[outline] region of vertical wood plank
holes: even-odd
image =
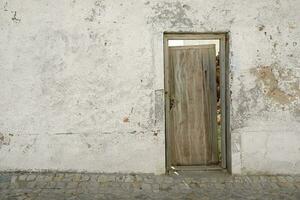
[[[171,146],[171,163],[176,166],[185,165],[203,165],[210,164],[217,161],[217,152],[216,127],[216,113],[212,114],[216,106],[216,93],[215,72],[216,68],[215,57],[215,49],[214,45],[196,45],[198,46],[170,47],[169,49],[170,81],[169,89],[170,91],[170,124],[169,126]]]

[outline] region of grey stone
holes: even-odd
[[[6,182],[10,182],[11,180],[11,176],[9,175],[0,175],[0,183]]]
[[[135,176],[131,175],[127,175],[126,177],[125,175],[124,182],[134,182],[135,180]]]
[[[90,178],[90,176],[85,174],[84,173],[81,177],[80,181],[88,181]]]
[[[296,177],[287,176],[282,176],[274,178],[274,176],[241,176],[237,177],[233,176],[223,177],[196,176],[192,178],[187,176],[179,176],[175,177],[137,174],[136,175],[128,174],[83,174],[77,173],[57,175],[47,174],[35,174],[37,178],[34,181],[33,178],[27,178],[32,174],[26,172],[21,179],[23,181],[18,181],[19,174],[1,174],[0,179],[5,180],[0,183],[0,199],[23,199],[53,199],[57,200],[64,199],[143,199],[162,199],[166,200],[197,199],[213,199],[217,200],[226,199],[243,199],[247,200],[258,199],[295,199],[300,195],[295,192],[300,190],[300,183]],[[48,177],[54,177],[53,180]],[[121,177],[119,180],[115,177]]]
[[[77,188],[78,184],[78,182],[71,182],[67,183],[66,189],[67,188],[68,189],[72,189]]]
[[[7,189],[9,187],[9,183],[7,182],[0,182],[0,191],[3,190]]]
[[[36,184],[36,182],[28,182],[27,185],[28,188],[35,188]]]
[[[53,178],[54,181],[62,181],[64,178],[64,174],[62,173],[57,173],[59,174],[55,174],[55,176]]]
[[[27,175],[20,175],[18,179],[20,181],[25,181],[27,177]]]
[[[56,182],[47,182],[47,184],[43,187],[46,188],[52,189],[56,187]]]
[[[159,192],[159,188],[160,188],[159,184],[155,183],[157,184],[153,184],[152,186],[152,190],[154,193],[158,193]]]
[[[143,180],[143,176],[139,175],[135,175],[135,180],[138,182],[142,182]]]
[[[152,178],[154,177],[145,177],[144,180],[145,183],[150,183],[150,184],[155,182],[156,181]]]
[[[171,177],[166,176],[164,179],[164,183],[173,183],[174,179]]]
[[[11,184],[16,184],[18,177],[17,175],[13,175],[11,179]]]
[[[29,174],[26,179],[28,181],[34,181],[36,177],[36,175],[34,174]]]
[[[65,188],[65,187],[67,183],[65,182],[56,182],[55,188],[61,189]]]
[[[98,178],[98,182],[111,182],[116,181],[116,177],[112,175],[100,175]]]
[[[72,176],[72,180],[78,182],[81,180],[81,174],[75,174]]]
[[[143,183],[142,182],[141,187],[143,191],[147,191],[148,192],[152,190],[151,184],[147,183]]]

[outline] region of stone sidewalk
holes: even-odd
[[[103,174],[81,173],[0,173],[0,199],[3,200],[59,200],[66,199],[70,200],[105,199],[113,200],[124,199],[128,200],[137,199],[146,200],[157,199],[170,200],[174,199],[183,200],[206,200],[210,199],[215,200],[223,199],[227,200],[236,199],[260,199],[264,200],[285,199],[289,199],[300,200],[300,176],[233,176],[219,172],[199,172],[195,173],[175,174],[168,176],[163,175],[157,176],[150,174]]]

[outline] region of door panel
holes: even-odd
[[[217,142],[216,131],[216,82],[215,78],[216,62],[215,45],[198,45],[196,46],[169,47],[169,59],[170,71],[169,78],[171,87],[170,90],[170,120],[171,164],[174,166],[199,165],[206,165],[218,162]]]

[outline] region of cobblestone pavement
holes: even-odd
[[[29,200],[33,199],[42,200],[57,200],[66,199],[75,200],[80,199],[84,200],[89,199],[107,199],[111,200],[126,199],[139,199],[144,200],[157,199],[170,200],[174,199],[191,200],[204,200],[211,199],[215,200],[224,199],[228,200],[233,199],[295,199],[300,200],[300,176],[232,176],[224,173],[208,172],[196,173],[175,174],[168,176],[163,175],[157,176],[150,174],[102,174],[80,173],[0,173],[0,199],[19,200]]]

